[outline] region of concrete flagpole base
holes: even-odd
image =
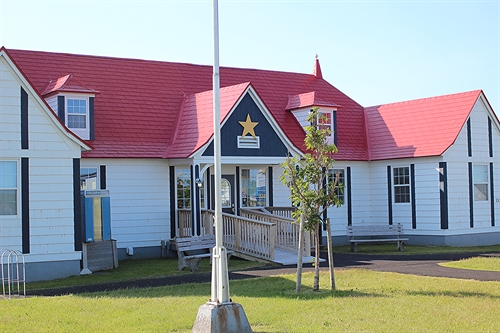
[[[253,333],[249,323],[242,306],[236,303],[225,303],[219,304],[208,302],[205,304],[200,306],[192,331],[194,333]]]

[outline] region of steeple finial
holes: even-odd
[[[318,57],[318,54],[316,54],[315,59],[315,63],[313,69],[313,75],[317,77],[318,78],[322,79],[322,74],[320,65]]]

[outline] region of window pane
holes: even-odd
[[[97,168],[81,168],[80,171],[80,189],[83,190],[90,190],[97,189]]]
[[[266,169],[242,169],[241,188],[242,206],[245,207],[266,206],[267,188]]]
[[[68,115],[68,128],[80,128],[85,129],[86,127],[86,116],[84,115]]]
[[[488,181],[488,169],[487,165],[474,165],[474,182],[477,183],[487,183]]]
[[[0,215],[17,215],[17,191],[16,189],[8,190],[4,190],[0,189]]]
[[[477,201],[487,201],[488,199],[488,185],[486,184],[474,184],[474,200]]]
[[[224,178],[222,178],[221,181],[221,203],[222,207],[231,207],[231,189],[230,184],[228,180]]]
[[[72,99],[67,99],[68,128],[76,128],[85,129],[86,125],[87,105],[86,100]]]
[[[189,169],[177,169],[177,204],[178,208],[184,208],[188,209],[191,208],[191,182],[190,173]]]
[[[333,169],[329,170],[328,181],[329,183],[333,183],[337,174],[339,175],[339,178],[338,185],[343,186],[344,186],[345,182],[344,169]],[[335,191],[336,194],[338,199],[343,203],[344,203],[344,189],[342,188],[336,188]]]
[[[17,188],[17,162],[15,161],[0,161],[0,188]]]
[[[399,186],[394,188],[395,200],[396,203],[405,203],[410,202],[410,191],[409,186]]]

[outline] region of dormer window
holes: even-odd
[[[94,140],[93,129],[93,104],[94,97],[76,94],[58,95],[59,112],[58,113],[60,118],[70,130],[82,139],[87,140]]]
[[[47,85],[42,93],[46,101],[57,114],[62,123],[66,125],[71,131],[83,140],[94,140],[94,98],[98,91],[84,86],[73,75],[69,74],[55,80],[51,80]]]
[[[86,99],[77,99],[67,98],[67,120],[68,128],[73,130],[82,129],[88,129],[88,111],[87,104],[88,104]]]
[[[318,96],[317,92],[313,91],[313,92],[304,93],[302,94],[289,96],[289,100],[285,109],[291,112],[304,129],[311,124],[309,123],[308,118],[309,113],[313,107],[318,107],[318,118],[316,122],[320,129],[328,129],[331,131],[328,141],[337,145],[337,111],[340,106],[337,104],[326,99],[323,99]]]
[[[326,130],[326,129],[330,130],[330,135],[328,136],[333,136],[334,132],[333,124],[332,119],[332,112],[330,111],[328,112],[319,112],[318,114],[318,118],[317,122],[318,126],[318,129],[322,130]]]

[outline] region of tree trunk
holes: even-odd
[[[327,237],[328,257],[328,261],[330,277],[330,288],[332,291],[336,289],[335,283],[334,268],[333,248],[331,234],[331,225],[330,220],[328,217],[326,221],[327,231]]]
[[[302,270],[303,254],[304,232],[304,214],[301,214],[300,218],[299,229],[299,239],[298,250],[297,267],[296,288],[296,293],[300,293],[301,286]]]
[[[318,223],[315,230],[315,259],[314,283],[313,287],[313,291],[319,291],[319,286],[320,268],[319,266],[320,250],[319,229],[321,225]]]

